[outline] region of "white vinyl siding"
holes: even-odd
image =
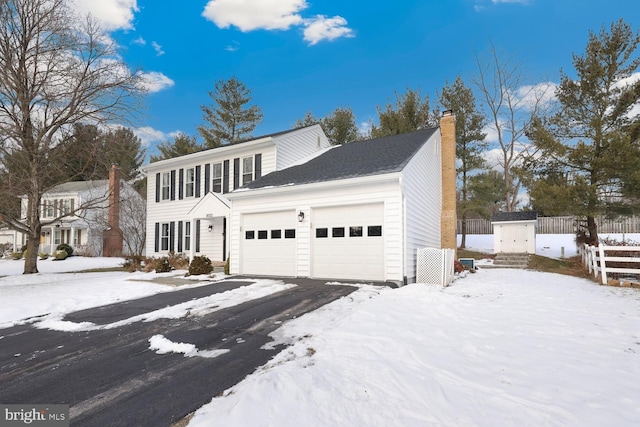
[[[406,232],[405,255],[405,274],[410,283],[415,281],[416,273],[417,248],[440,248],[442,195],[440,134],[436,133],[431,138],[418,152],[404,169],[403,174]]]
[[[276,169],[279,170],[290,166],[320,151],[330,147],[329,142],[319,126],[306,128],[284,135],[276,139],[276,143],[278,147],[277,154],[277,162]]]

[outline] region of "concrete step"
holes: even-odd
[[[528,267],[529,258],[529,254],[498,253],[496,256],[493,263],[493,267],[510,268],[520,268],[524,269]]]

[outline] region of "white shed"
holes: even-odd
[[[536,237],[537,213],[532,211],[525,212],[500,212],[493,215],[491,223],[493,227],[494,243],[494,253],[522,253],[535,254],[536,250]]]

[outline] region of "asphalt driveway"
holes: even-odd
[[[314,310],[354,291],[356,287],[345,285],[325,285],[324,281],[301,279],[286,279],[285,283],[296,283],[296,287],[201,316],[130,323],[116,328],[76,332],[65,332],[37,329],[30,325],[22,325],[0,330],[0,403],[7,404],[41,403],[70,405],[71,426],[169,426],[210,401],[213,397],[234,385],[282,349],[266,350],[260,348],[271,340],[269,334],[280,326],[282,322]],[[103,325],[252,283],[251,279],[236,279],[81,311],[67,315],[65,320]],[[149,348],[149,338],[160,333],[170,341],[189,343],[206,350],[225,349],[230,351],[214,358],[190,357],[174,353],[158,354]]]

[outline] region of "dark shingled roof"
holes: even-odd
[[[385,137],[366,141],[354,142],[335,147],[305,163],[271,173],[242,187],[252,189],[293,184],[304,184],[375,175],[397,172],[401,171],[424,143],[436,132],[437,128],[431,128],[410,133]]]
[[[492,222],[522,221],[533,220],[537,220],[538,214],[534,211],[527,211],[523,212],[501,212],[495,213],[492,217]]]

